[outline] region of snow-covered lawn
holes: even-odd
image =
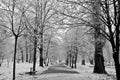
[[[106,66],[106,70],[108,74],[107,75],[103,74],[94,74],[93,71],[94,66],[89,64],[84,65],[86,66],[78,64],[77,65],[77,69],[74,69],[74,70],[79,72],[80,73],[82,78],[86,78],[84,79],[80,79],[83,80],[116,80],[115,76],[116,78],[115,74],[115,70],[114,66]]]
[[[13,63],[10,63],[9,67],[6,66],[6,64],[3,64],[0,68],[0,80],[12,80],[13,68]],[[24,74],[26,73],[24,72],[29,72],[31,67],[34,65],[30,63],[20,63],[18,64],[17,62],[16,67],[16,78],[22,76]],[[47,69],[47,67],[43,68],[38,66],[37,64],[36,66],[36,70],[40,72],[38,73],[42,72]]]
[[[114,67],[106,67],[106,71],[111,75],[98,74],[94,74],[93,71],[93,66],[89,65],[82,66],[79,64],[78,63],[77,69],[71,69],[76,71],[79,72],[79,74],[75,74],[71,73],[70,74],[64,73],[60,73],[44,74],[39,74],[41,73],[47,69],[47,67],[42,68],[37,65],[37,69],[38,73],[37,71],[36,75],[31,75],[25,74],[25,72],[29,72],[31,67],[32,67],[32,64],[26,63],[19,63],[18,65],[17,63],[16,72],[16,80],[115,80],[115,76],[112,75],[115,75],[115,71]],[[4,66],[0,67],[0,80],[12,80],[12,65],[11,63],[9,68],[3,65]]]

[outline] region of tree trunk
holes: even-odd
[[[26,41],[25,42],[26,54],[26,62],[28,62],[28,48],[27,43],[27,39],[25,39]]]
[[[45,66],[48,66],[49,61],[48,56],[45,61]]]
[[[71,68],[74,68],[74,56],[72,56],[72,64]]]
[[[28,54],[26,52],[26,62],[28,62]]]
[[[0,64],[0,68],[3,62],[4,56],[1,56],[2,60],[1,58]]]
[[[115,67],[117,80],[120,80],[120,68],[119,55],[118,56],[119,52],[118,51],[113,53],[113,58],[115,63]]]
[[[24,56],[23,51],[21,51],[21,55],[22,63],[24,62]],[[21,48],[21,50],[22,50],[22,49]]]
[[[76,47],[75,59],[75,68],[77,68],[77,60],[78,52],[78,48]]]
[[[40,51],[40,55],[39,66],[43,67],[43,28],[44,26],[42,24],[41,28],[42,26],[40,33],[40,40],[41,38],[40,44],[41,42],[39,50]]]
[[[118,45],[119,41],[119,37],[117,37],[119,34],[117,34],[116,37],[116,46],[115,45],[114,38],[111,38],[111,42],[113,53],[113,57],[115,65],[116,74],[117,80],[120,80],[120,66],[119,55],[120,57],[119,52],[119,43]],[[116,30],[116,32],[117,32],[117,31]]]
[[[82,61],[81,65],[85,65],[85,60],[83,58]]]
[[[94,62],[93,58],[90,58],[89,61],[92,66],[94,63]]]
[[[35,36],[34,45],[34,49],[33,62],[33,74],[35,74],[36,66],[36,52],[37,44],[37,40]]]
[[[104,60],[103,55],[99,54],[95,54],[95,62],[94,71],[92,72],[97,73],[102,73],[106,74],[108,72],[105,71]]]
[[[115,64],[116,74],[117,80],[120,80],[120,63],[119,58],[120,54],[119,56],[120,46],[120,0],[116,0],[118,1],[118,14],[117,18],[118,22],[116,28],[116,42],[115,40],[116,44],[116,49],[113,49],[113,57]],[[115,50],[117,51],[114,51]]]
[[[29,63],[32,63],[33,61],[32,53],[30,53],[29,59]]]
[[[99,14],[101,13],[100,10],[100,3],[99,5],[100,1],[101,0],[90,0],[94,2],[93,4],[92,2],[92,9],[94,13],[92,14],[94,27],[95,27],[95,32],[94,36],[95,40],[95,47],[94,60],[95,62],[94,71],[92,72],[97,73],[106,73],[104,64],[103,51],[103,47],[105,43],[105,40],[100,33],[100,29],[98,29],[104,27],[100,24],[102,24],[99,18]]]
[[[46,64],[44,65],[48,66],[49,61],[48,60],[48,54],[50,45],[50,41],[52,40],[49,40],[48,42],[46,54],[46,61],[45,59]]]
[[[77,68],[77,60],[75,60],[75,64],[74,62],[75,65],[75,68]]]
[[[14,54],[13,67],[13,80],[15,80],[15,76],[16,66],[16,58],[17,48],[17,44],[18,36],[15,36],[15,41],[14,50]]]
[[[48,56],[49,46],[50,42],[49,42],[47,47],[46,56],[45,62],[45,66],[48,66]]]
[[[71,66],[72,62],[71,57],[72,59],[72,57],[70,53],[69,60],[70,68],[72,65]]]
[[[105,70],[104,61],[103,52],[103,48],[104,44],[101,40],[101,38],[98,32],[96,32],[97,38],[95,35],[95,50],[94,59],[95,63],[94,70],[93,72],[96,73],[101,73],[104,74],[102,73],[106,74],[107,72]]]
[[[39,66],[43,67],[43,50],[42,46],[39,50],[40,54]]]
[[[66,65],[68,65],[68,56],[67,54]]]

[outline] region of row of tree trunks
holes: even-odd
[[[76,65],[77,59],[76,55],[69,54],[68,56],[67,54],[66,65],[67,65],[71,67],[72,68],[76,68]]]
[[[47,47],[46,55],[45,62],[45,66],[48,66],[49,62],[48,51],[49,53],[50,43],[51,39],[49,39]]]
[[[20,50],[18,45],[18,47],[19,51],[18,51],[20,55],[18,56],[16,60],[17,60],[17,63],[20,63],[20,61],[23,62],[27,62],[32,63],[33,61],[33,52],[30,51],[28,54],[28,50],[30,48],[26,47],[24,48],[27,48],[27,51],[26,49],[24,53],[23,48],[23,47],[20,47]]]

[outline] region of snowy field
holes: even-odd
[[[3,64],[0,68],[0,80],[12,80],[12,75],[13,71],[12,73],[13,68],[13,66],[12,68],[13,63],[10,63],[9,67],[6,66],[6,64]],[[20,64],[16,64],[16,78],[22,76],[24,74],[26,73],[24,72],[29,72],[31,67],[34,65],[30,63],[18,63]],[[40,72],[39,73],[45,70],[46,68],[47,70],[47,67],[43,68],[42,67],[38,67],[38,65],[36,65],[36,70]],[[20,79],[15,79],[18,80]]]
[[[39,72],[35,73],[37,74],[33,76],[31,75],[25,74],[25,72],[29,72],[31,67],[32,67],[32,64],[28,63],[19,63],[18,65],[17,63],[16,72],[16,80],[116,80],[115,77],[115,70],[113,66],[110,66],[106,67],[106,71],[110,74],[108,75],[100,74],[96,74],[92,73],[93,71],[93,66],[89,65],[90,64],[83,66],[82,66],[79,64],[78,63],[77,69],[71,69],[76,71],[80,73],[79,74],[67,73],[59,73],[55,74],[57,73],[49,74],[40,74],[44,71],[47,70],[48,67],[43,67],[45,68],[39,67],[38,68],[38,64],[36,68],[38,69],[35,69]],[[6,64],[3,64],[1,68],[0,66],[0,80],[12,80],[12,63],[10,63],[10,67],[6,67]]]

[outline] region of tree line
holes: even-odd
[[[119,36],[120,32],[119,26],[120,28],[120,1],[118,0],[76,0],[78,1],[72,0],[34,0],[36,1],[30,0],[9,0],[3,1],[5,0],[0,0],[0,22],[1,30],[5,30],[6,35],[7,33],[7,37],[9,36],[13,36],[14,37],[13,68],[13,80],[15,80],[16,62],[17,49],[19,44],[18,45],[19,38],[24,37],[26,41],[24,46],[29,46],[26,44],[28,43],[27,38],[30,42],[30,45],[32,45],[33,52],[33,56],[31,55],[33,63],[33,74],[35,74],[36,68],[35,70],[37,57],[36,57],[38,50],[39,52],[39,66],[43,67],[44,60],[43,56],[45,55],[44,52],[45,46],[48,47],[47,48],[45,61],[47,66],[48,65],[48,61],[47,63],[48,58],[49,48],[51,48],[50,43],[51,45],[52,41],[51,39],[56,35],[58,30],[61,29],[67,29],[67,30],[76,28],[83,26],[87,27],[84,29],[88,32],[82,32],[86,34],[91,34],[94,38],[93,45],[94,43],[94,68],[93,72],[96,73],[107,73],[105,70],[104,59],[103,52],[103,48],[107,40],[108,41],[109,41],[111,45],[112,49],[116,72],[117,80],[119,80],[120,78],[120,72],[119,51],[120,40]],[[83,46],[88,44],[90,43],[83,44],[78,44],[79,39],[77,38],[81,37],[79,33],[80,33],[77,28],[74,39],[72,40],[72,44],[65,39],[66,37],[64,39],[66,43],[67,43],[65,47],[67,52],[66,64],[76,68],[77,59],[79,51],[78,46]],[[26,62],[28,62],[28,48],[26,47]],[[85,60],[83,59],[81,64],[85,64]],[[45,35],[49,36],[49,38],[45,39]],[[22,54],[23,52],[22,48],[19,48],[21,52]],[[46,46],[45,44],[45,40],[47,40],[47,44]],[[83,47],[81,47],[82,51]],[[88,52],[84,52],[82,53],[86,53]],[[56,45],[56,43],[53,43],[54,44]]]

